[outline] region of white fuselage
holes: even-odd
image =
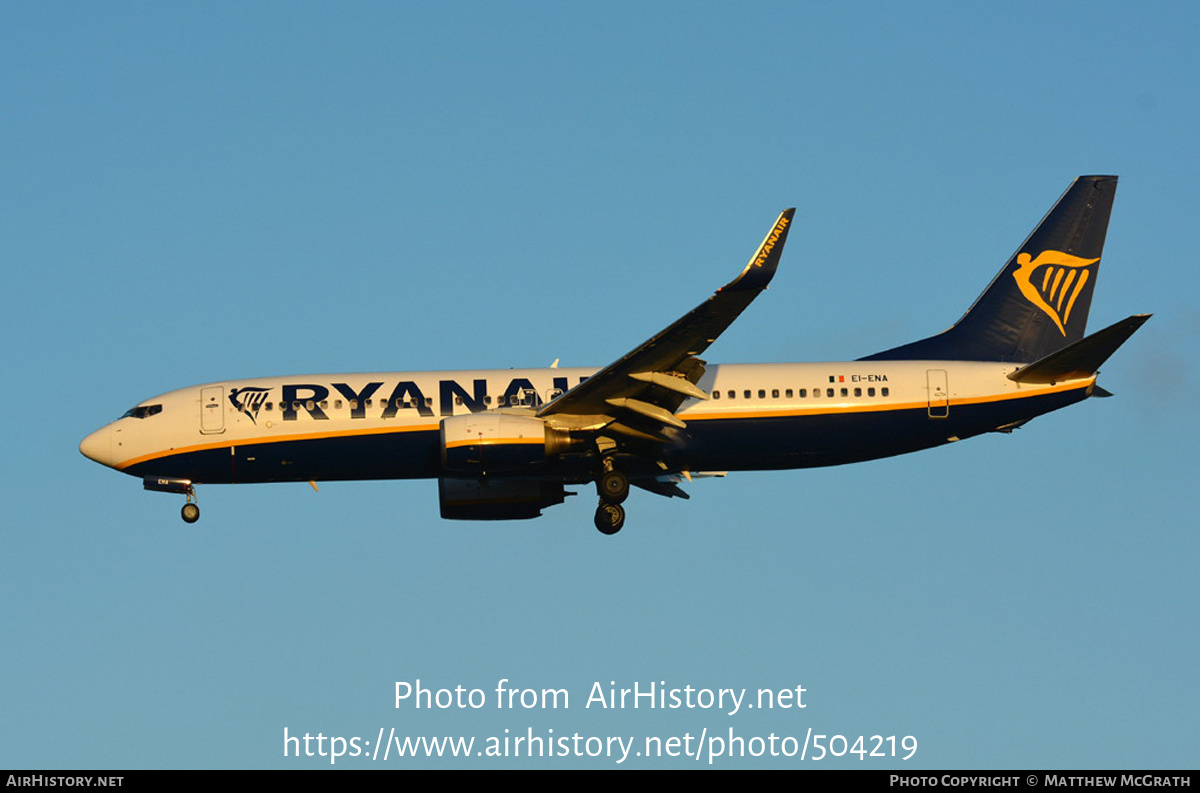
[[[80,448],[89,458],[134,475],[164,474],[205,482],[414,477],[443,475],[435,455],[412,456],[413,443],[427,447],[445,417],[489,410],[532,411],[597,372],[587,367],[264,377],[187,387],[146,400],[125,416],[87,437]],[[713,365],[697,384],[710,399],[688,399],[675,414],[686,424],[666,456],[672,470],[692,471],[694,451],[698,470],[803,467],[884,456],[935,445],[1022,421],[1085,397],[1095,377],[1054,384],[1025,385],[1008,379],[1016,364],[945,361],[853,361],[822,363]],[[391,444],[397,457],[373,470],[363,457],[372,457]],[[725,437],[732,431],[749,435],[725,449],[714,448],[714,431]],[[371,442],[371,453],[355,455],[355,442]],[[334,466],[322,462],[322,456],[348,457]],[[400,464],[401,449],[417,465]],[[892,437],[878,435],[894,422]]]

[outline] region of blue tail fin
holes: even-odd
[[[965,315],[946,332],[865,357],[861,360],[961,360],[1014,362],[1032,362],[1083,339],[1117,182],[1117,176],[1082,176],[1077,178]]]

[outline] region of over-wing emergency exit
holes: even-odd
[[[84,439],[79,451],[95,461],[141,479],[145,489],[182,494],[184,521],[198,520],[197,484],[437,478],[442,518],[471,520],[527,519],[573,495],[567,487],[595,483],[598,499],[594,525],[606,535],[625,525],[625,502],[632,486],[665,497],[689,498],[681,485],[697,477],[740,471],[828,466],[897,455],[996,431],[1008,432],[1035,417],[1106,392],[1095,383],[1099,367],[1150,315],[1133,315],[1089,336],[1085,330],[1117,182],[1115,175],[1077,178],[963,317],[944,333],[848,362],[708,365],[700,356],[765,288],[776,272],[795,210],[784,210],[739,275],[673,324],[602,369],[584,368],[509,369],[269,377],[192,386],[147,399]]]

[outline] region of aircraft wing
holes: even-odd
[[[707,394],[695,385],[704,374],[704,362],[698,358],[768,285],[776,270],[795,211],[792,207],[782,212],[743,271],[699,306],[586,381],[542,406],[537,415],[564,429],[593,430],[604,428],[627,436],[651,440],[665,440],[668,427],[684,428],[685,424],[673,414],[686,398],[707,399]]]

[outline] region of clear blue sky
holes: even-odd
[[[676,736],[916,735],[920,748],[906,768],[1194,767],[1200,700],[1195,468],[1198,329],[1194,242],[1200,110],[1195,4],[678,4],[5,3],[0,10],[0,244],[7,403],[0,537],[0,767],[320,767],[329,759],[283,758],[283,731],[375,739],[380,728],[407,735]],[[1072,179],[1083,172],[1121,175],[1091,327],[1145,311],[1156,315],[1105,368],[1100,382],[1117,395],[1039,419],[1018,432],[876,463],[695,482],[688,503],[634,492],[627,529],[610,539],[593,530],[590,490],[535,521],[488,525],[440,521],[433,481],[205,487],[199,525],[181,524],[178,501],[80,457],[78,440],[145,397],[194,383],[271,374],[607,363],[687,311],[739,270],[781,207],[799,208],[776,282],[705,356],[710,362],[850,359],[943,329],[960,315]],[[600,710],[583,706],[595,681],[685,688],[805,688],[805,710]],[[396,681],[491,691],[503,677],[519,688],[567,688],[569,710],[418,710],[393,707]],[[613,767],[601,759],[433,761],[439,767]],[[717,767],[796,766],[796,759],[718,759]],[[892,761],[846,757],[805,767],[886,767]],[[695,760],[630,758],[631,766],[689,767]],[[338,768],[411,765],[344,758]]]

